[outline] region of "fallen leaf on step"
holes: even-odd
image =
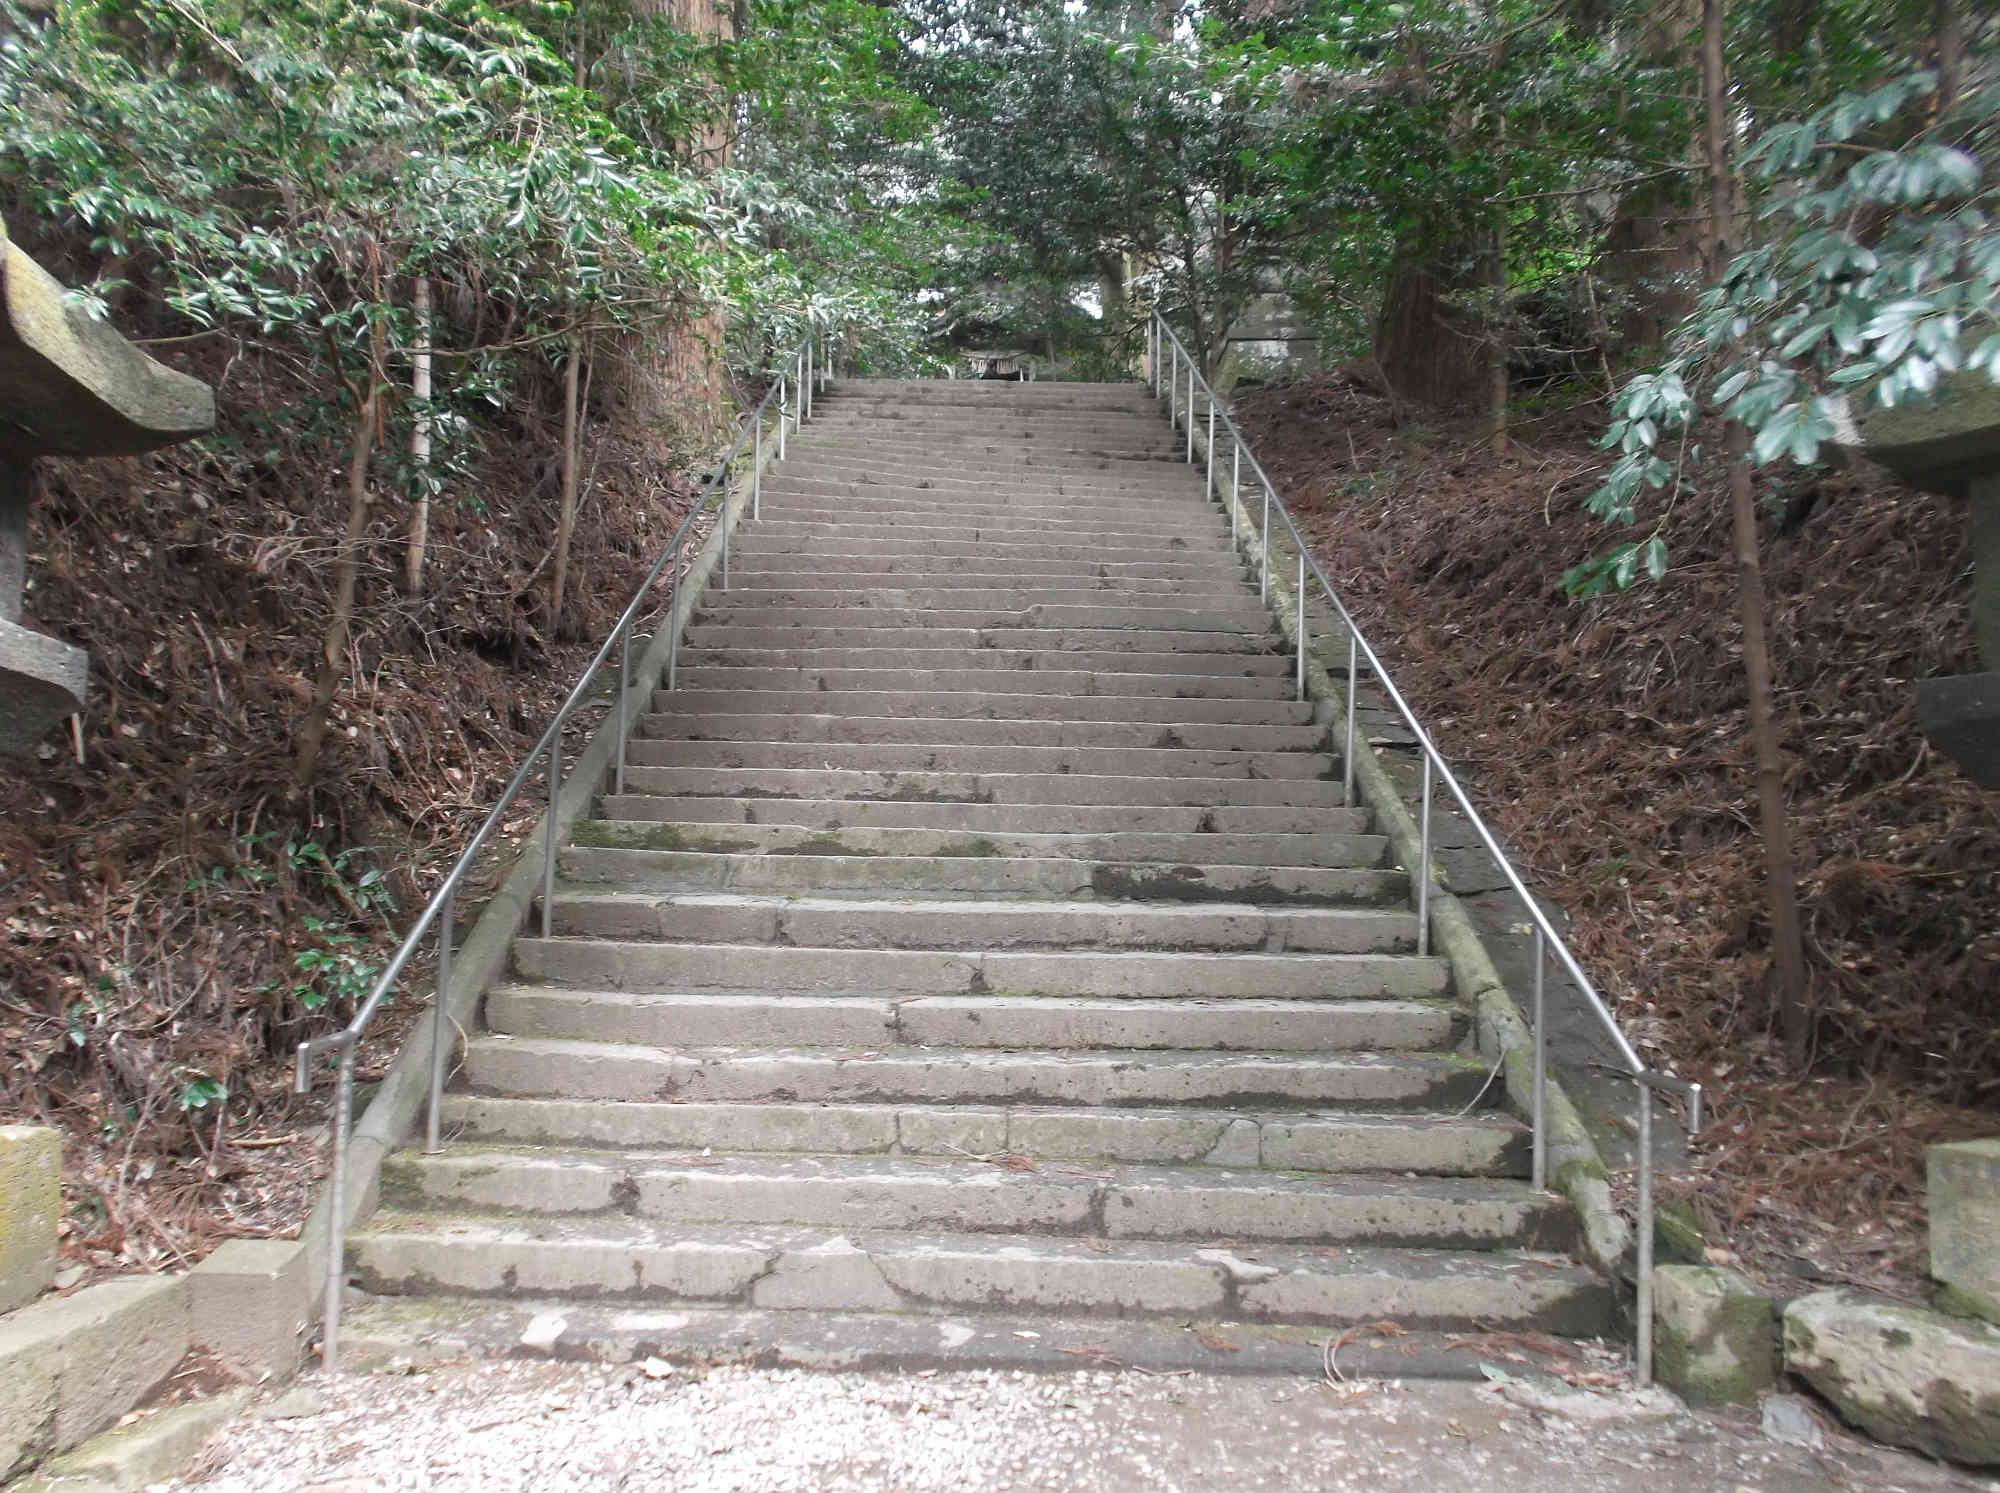
[[[1218,1334],[1205,1330],[1197,1330],[1196,1335],[1199,1342],[1210,1351],[1221,1353],[1235,1353],[1241,1351],[1240,1346]]]

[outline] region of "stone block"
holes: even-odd
[[[1672,1264],[1654,1270],[1654,1358],[1657,1378],[1693,1405],[1747,1403],[1772,1387],[1777,1379],[1773,1302],[1742,1275],[1725,1269]]]
[[[1784,1351],[1787,1370],[1805,1379],[1849,1421],[1881,1440],[1973,1466],[2000,1464],[2000,1327],[1838,1290],[1810,1294],[1790,1304],[1784,1315]]]
[[[1945,1289],[1949,1300],[1939,1303],[1949,1310],[1961,1310],[2000,1324],[2000,1137],[1931,1146],[1928,1151],[1928,1201],[1931,1249],[1931,1274]]]
[[[60,1183],[61,1147],[59,1132],[47,1127],[0,1126],[0,1314],[28,1304],[50,1287],[55,1272],[59,1221],[61,1216]]]
[[[73,1447],[111,1423],[150,1393],[185,1356],[189,1343],[186,1282],[182,1279],[148,1276],[103,1282],[65,1298],[49,1298],[0,1319],[0,1481],[21,1471],[48,1454]]]
[[[307,1248],[301,1241],[237,1239],[226,1242],[187,1276],[191,1341],[252,1379],[288,1378],[299,1366],[315,1302]]]

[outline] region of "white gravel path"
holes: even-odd
[[[311,1377],[247,1414],[218,1437],[190,1481],[167,1486],[217,1493],[505,1493],[509,1490],[671,1490],[675,1493],[985,1493],[990,1490],[1127,1493],[1426,1493],[1476,1487],[1508,1493],[1658,1493],[1664,1482],[1685,1493],[1708,1489],[1906,1493],[2000,1489],[1997,1484],[1831,1432],[1820,1451],[1775,1442],[1761,1432],[1756,1415],[1647,1414],[1631,1395],[1593,1396],[1603,1420],[1522,1408],[1487,1386],[1423,1381],[1335,1387],[1320,1382],[1095,1372],[1052,1378],[997,1372],[888,1375],[480,1361],[393,1374]]]

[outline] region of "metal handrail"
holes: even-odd
[[[829,377],[829,361],[809,334],[782,363],[759,404],[741,420],[735,437],[688,512],[639,585],[615,625],[438,888],[410,928],[346,1027],[301,1043],[295,1054],[294,1091],[309,1093],[314,1062],[324,1054],[339,1056],[328,1195],[328,1253],[324,1286],[322,1364],[328,1371],[337,1368],[342,1283],[344,1274],[345,1190],[358,1043],[432,928],[437,928],[437,986],[429,1080],[426,1151],[440,1150],[440,1114],[446,1062],[451,940],[456,893],[472,864],[545,757],[548,800],[542,851],[541,933],[550,937],[559,804],[563,783],[561,747],[563,729],[616,647],[619,652],[619,683],[616,696],[615,791],[623,792],[629,713],[632,633],[653,587],[671,561],[674,573],[666,611],[669,633],[668,689],[677,683],[682,546],[695,520],[719,499],[726,505],[719,520],[721,589],[728,586],[728,475],[749,440],[752,520],[759,518],[764,418],[776,401],[777,458],[783,460],[787,421],[795,429],[811,416],[815,392]]]
[[[1617,1020],[1509,860],[1308,547],[1299,528],[1248,442],[1164,317],[1155,310],[1148,325],[1148,382],[1153,394],[1167,398],[1169,423],[1186,425],[1186,462],[1193,464],[1197,385],[1207,402],[1205,499],[1216,497],[1217,415],[1232,445],[1231,546],[1238,544],[1239,515],[1248,515],[1242,499],[1242,471],[1246,462],[1262,490],[1260,592],[1269,599],[1273,512],[1290,532],[1297,555],[1294,632],[1298,698],[1306,696],[1308,645],[1306,580],[1309,573],[1345,628],[1348,646],[1342,802],[1354,803],[1354,753],[1360,668],[1370,669],[1422,752],[1418,867],[1411,868],[1417,884],[1418,952],[1429,953],[1433,779],[1442,781],[1482,845],[1526,909],[1536,932],[1532,1064],[1532,1185],[1539,1191],[1547,1185],[1545,973],[1550,953],[1577,986],[1637,1086],[1637,1379],[1643,1386],[1652,1382],[1652,1272],[1654,1237],[1652,1091],[1668,1089],[1685,1096],[1689,1135],[1701,1129],[1702,1085],[1648,1067],[1623,1033]],[[1182,367],[1186,370],[1185,398],[1180,394]]]

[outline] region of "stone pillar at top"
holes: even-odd
[[[2000,788],[2000,387],[1981,374],[1948,380],[1932,403],[1861,411],[1858,431],[1843,432],[1842,440],[1863,446],[1866,454],[1922,489],[1969,499],[1973,561],[1970,603],[1982,672],[1917,681],[1920,722],[1927,735],[1975,781],[1987,788]]]
[[[59,720],[82,709],[87,687],[87,653],[21,625],[33,460],[41,456],[95,457],[135,454],[204,434],[214,423],[213,396],[205,384],[155,363],[110,327],[71,304],[60,284],[9,240],[0,221],[0,755],[26,750]]]

